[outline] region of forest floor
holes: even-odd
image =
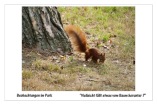
[[[106,54],[106,59],[104,63],[100,63],[96,64],[91,61],[86,62],[84,58],[84,54],[81,54],[77,52],[70,56],[69,55],[63,56],[56,54],[49,54],[48,52],[43,54],[35,49],[31,49],[25,48],[22,49],[22,90],[25,91],[94,91],[135,91],[135,7],[58,7],[59,13],[60,11],[62,21],[64,25],[69,24],[78,25],[87,35],[87,39],[89,47],[94,47],[98,49]],[[106,49],[103,49],[105,45]]]

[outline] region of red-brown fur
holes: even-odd
[[[105,52],[104,54],[100,53],[97,49],[93,48],[88,48],[87,43],[86,35],[85,34],[79,27],[73,25],[69,25],[64,28],[72,44],[73,49],[77,51],[85,53],[85,59],[87,62],[89,58],[92,58],[93,63],[94,61],[96,64],[99,58],[99,62],[104,62],[105,60]]]
[[[104,62],[105,60],[105,52],[104,54],[100,53],[97,49],[93,48],[91,48],[85,52],[85,58],[87,62],[88,60],[88,59],[92,57],[92,61],[96,63],[97,63],[97,62],[99,58],[99,62]]]

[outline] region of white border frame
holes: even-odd
[[[137,21],[138,17],[136,17],[136,27],[142,27],[142,32],[135,31],[137,35],[139,34],[139,36],[134,35],[136,36],[136,51],[139,51],[140,48],[145,56],[147,57],[143,58],[141,51],[140,53],[136,52],[136,57],[140,57],[138,58],[141,62],[142,60],[143,64],[139,64],[141,63],[136,61],[136,77],[142,74],[146,78],[150,78],[148,79],[150,80],[146,79],[147,85],[148,83],[150,87],[147,86],[145,89],[145,80],[144,78],[136,80],[136,86],[134,87],[137,87],[135,91],[83,91],[33,91],[21,91],[21,86],[22,82],[18,80],[22,77],[20,73],[15,69],[22,70],[21,61],[18,60],[23,58],[22,57],[18,55],[22,55],[22,49],[21,45],[18,44],[21,43],[22,36],[18,37],[18,35],[22,33],[22,25],[21,21],[22,15],[18,13],[16,15],[15,11],[19,12],[19,8],[23,6],[39,6],[37,5],[6,5],[4,6],[5,10],[4,13],[5,24],[4,22],[5,40],[5,60],[4,81],[4,90],[5,100],[57,100],[82,100],[80,101],[87,100],[91,100],[108,101],[131,100],[129,101],[138,100],[138,101],[143,100],[151,101],[153,100],[153,44],[153,5],[105,5],[101,5],[95,4],[97,5],[88,5],[91,6],[136,6],[136,8],[142,6],[148,6],[151,11],[151,12],[146,19],[151,19],[151,23],[148,22],[150,21],[146,21],[142,22],[141,20],[145,18],[145,14],[140,14],[143,18],[140,17],[138,21]],[[118,97],[117,99],[113,98],[107,99],[103,97],[104,98],[96,97],[87,97],[85,98],[80,96],[81,93],[88,94],[95,94],[99,93],[104,94],[120,94],[118,93],[125,94],[147,94],[146,97],[140,98],[126,98],[126,99]],[[18,93],[43,94],[47,93],[48,94],[52,94],[53,96],[54,97],[34,98],[17,98],[16,95]],[[152,71],[150,73],[145,71],[141,73],[142,70],[138,69],[140,68],[144,69],[143,70],[151,68]],[[7,6],[11,6],[12,7],[17,6],[16,9],[11,8],[8,10]],[[151,33],[152,35],[151,37],[146,36],[142,36]],[[142,25],[138,26],[137,22],[139,21],[140,21]],[[148,27],[143,26],[149,24],[149,32],[147,29]],[[146,8],[144,12],[149,14],[149,12]],[[143,88],[138,88],[137,85],[140,84]],[[137,39],[141,44],[143,45],[137,44],[137,43]],[[148,59],[149,62],[143,62],[146,59]],[[39,5],[42,6],[53,6],[51,5]],[[10,20],[10,15],[14,17],[11,17],[14,20]],[[76,6],[86,6],[84,5],[73,5]],[[17,67],[16,63],[21,65]],[[61,6],[69,6],[67,5],[58,5]],[[149,65],[150,66],[146,67],[145,67],[148,63]],[[151,89],[151,93],[150,90],[147,91],[146,89]],[[17,34],[17,37],[13,36]],[[146,55],[151,55],[152,55],[151,57]],[[10,11],[8,15],[8,12],[5,11]],[[15,12],[10,12],[11,10]],[[146,43],[145,45],[146,41],[148,41],[147,44]],[[137,64],[141,65],[139,67]],[[11,14],[10,13],[15,13],[13,14],[15,15]],[[17,25],[18,26],[13,26],[13,25]],[[19,29],[21,29],[20,31],[19,33]],[[10,45],[9,43],[11,43],[11,47]],[[14,60],[19,59],[16,61]],[[17,48],[15,47],[18,46]]]

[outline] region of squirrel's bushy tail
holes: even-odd
[[[86,52],[87,48],[88,49],[87,45],[87,41],[85,33],[78,27],[73,25],[69,25],[64,28],[67,33],[67,35],[68,35],[74,49],[75,50],[81,52]]]
[[[87,62],[89,58],[90,59],[91,58],[93,62],[97,63],[98,61],[99,58],[99,62],[104,62],[105,60],[105,54],[100,53],[97,49],[94,48],[90,48],[90,50],[87,46],[87,41],[85,33],[78,27],[77,26],[69,25],[65,27],[65,30],[67,34],[69,37],[71,43],[74,50],[85,53],[85,59]]]

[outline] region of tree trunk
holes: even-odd
[[[62,53],[71,52],[71,45],[69,40],[67,36],[65,31],[64,31],[59,12],[58,12],[56,7],[22,7],[22,46],[25,47],[31,47],[29,48],[36,47],[37,49],[44,50],[49,50],[53,52],[58,52]]]

